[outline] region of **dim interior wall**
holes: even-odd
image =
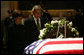
[[[7,17],[8,16],[7,11],[7,10],[12,9],[18,9],[18,1],[10,1],[12,2],[8,1],[1,1],[1,21],[5,19],[5,17]],[[51,16],[57,16],[61,13],[63,13],[64,16],[66,16],[68,11],[71,11],[73,16],[74,14],[75,16],[75,14],[74,10],[69,9],[65,9],[59,10],[60,9],[56,10],[58,9],[54,10],[48,10],[48,12],[49,12]],[[24,10],[26,11],[22,10],[20,11],[25,14],[26,15],[27,15],[31,14],[31,10],[26,10],[28,11]]]
[[[9,10],[9,5],[10,7],[9,2],[10,1],[1,1],[1,21],[3,21],[8,15],[7,11]]]
[[[9,2],[10,1],[1,1],[1,34],[2,36],[3,48],[7,48],[6,47],[7,36],[6,33],[7,33],[6,28],[3,21],[5,20],[5,19],[8,15],[7,11],[9,10],[9,5],[10,7]]]
[[[73,16],[77,13],[76,12],[74,9],[64,9],[58,10],[60,9],[56,10],[48,10],[48,13],[53,17],[59,16],[62,12],[63,17],[64,16],[65,16],[69,15],[66,13],[71,12]],[[28,15],[31,14],[32,16],[32,11],[30,10],[24,10],[20,12],[24,15]]]

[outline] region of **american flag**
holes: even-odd
[[[45,39],[36,41],[29,45],[24,49],[24,54],[83,54],[83,38],[56,38],[52,39]]]

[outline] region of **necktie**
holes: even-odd
[[[39,18],[38,20],[37,18],[37,25],[39,31],[40,29]]]

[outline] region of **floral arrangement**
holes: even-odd
[[[39,39],[52,38],[56,38],[57,33],[59,24],[60,26],[60,28],[58,34],[59,39],[60,38],[64,38],[64,26],[66,22],[66,35],[67,33],[66,37],[78,37],[79,36],[79,32],[74,28],[72,26],[72,22],[70,22],[67,20],[63,18],[64,19],[59,20],[55,20],[53,21],[52,19],[52,21],[45,24],[45,28],[41,29],[40,32]]]

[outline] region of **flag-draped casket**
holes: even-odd
[[[36,41],[29,45],[24,49],[24,54],[83,54],[83,38],[56,38],[52,39],[45,39]]]

